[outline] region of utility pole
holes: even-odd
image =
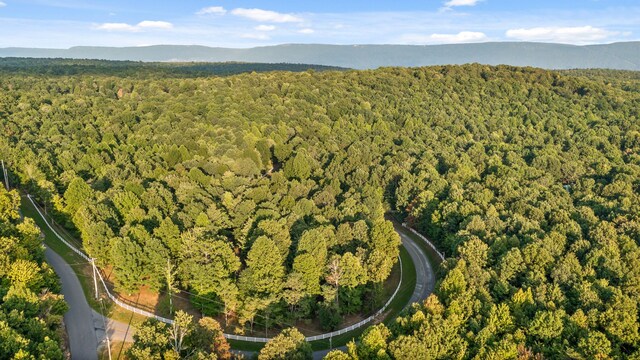
[[[93,278],[94,282],[95,294],[96,299],[98,299],[99,295],[98,292],[98,288],[96,276],[96,272],[97,272],[95,264],[95,258],[91,258],[91,262],[93,270]]]
[[[91,262],[93,271],[93,275],[95,294],[96,299],[100,301],[102,320],[103,320],[103,324],[107,346],[109,360],[112,360],[110,345],[110,340],[107,326],[105,318],[104,309],[103,299],[99,297],[97,281],[97,269],[95,263],[95,258],[91,258]]]
[[[172,300],[173,290],[173,268],[172,266],[169,258],[167,258],[167,274],[166,272],[167,280],[167,286],[169,295],[170,309],[170,314],[173,314],[173,304]]]
[[[112,357],[110,347],[110,341],[108,331],[104,314],[104,309],[103,300],[102,298],[100,299],[102,315],[103,323],[105,331],[105,336],[107,344],[108,354],[109,360],[112,360]]]

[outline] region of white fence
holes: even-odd
[[[344,334],[359,328],[367,324],[372,321],[383,313],[394,299],[400,289],[402,282],[403,271],[402,268],[402,261],[399,256],[400,274],[400,280],[394,292],[382,308],[379,309],[376,313],[361,321],[348,327],[331,332],[313,336],[306,337],[306,341],[310,342],[327,339]],[[228,339],[255,342],[266,342],[270,340],[269,338],[250,337],[227,334],[224,335]]]
[[[76,248],[62,237],[57,232],[48,221],[30,195],[28,193],[27,197],[33,205],[48,227],[54,234],[61,241],[68,247],[84,259],[92,263],[107,296],[117,305],[127,310],[146,317],[151,317],[168,324],[173,324],[173,320],[165,318],[144,310],[134,307],[123,302],[111,293],[102,276],[95,266],[93,259],[80,250]],[[402,259],[398,256],[400,269],[400,280],[394,292],[382,308],[378,310],[375,314],[357,323],[342,329],[327,333],[314,336],[306,337],[306,341],[314,341],[328,339],[343,334],[361,327],[370,322],[383,313],[396,296],[401,286],[403,274],[402,265]],[[230,334],[224,334],[224,338],[241,341],[265,343],[269,341],[270,338],[242,336]]]
[[[382,314],[394,299],[398,292],[401,286],[402,282],[403,273],[402,266],[402,259],[398,257],[399,261],[400,271],[400,280],[393,294],[384,305],[383,307],[379,309],[376,313],[365,319],[357,323],[343,329],[337,330],[333,332],[305,338],[308,341],[312,341],[325,339],[330,338],[334,336],[338,336],[361,327],[366,324],[370,322]]]
[[[440,252],[433,243],[424,236],[412,228],[408,226],[407,225],[407,224],[403,222],[402,226],[407,229],[413,233],[421,239],[434,250],[435,254],[436,253],[442,262],[443,261],[445,260],[445,256],[444,253]]]

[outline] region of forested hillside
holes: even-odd
[[[293,73],[275,73],[265,77],[248,75],[244,78],[180,80],[80,77],[43,79],[38,77],[7,77],[6,112],[9,116],[2,153],[11,153],[17,169],[26,166],[35,178],[19,170],[21,181],[69,226],[78,230],[86,251],[114,274],[118,291],[132,294],[142,286],[165,291],[180,287],[201,296],[192,298],[198,309],[208,315],[224,315],[224,324],[238,326],[228,330],[243,333],[247,327],[253,329],[255,321],[267,327],[304,319],[319,318],[324,329],[333,329],[341,323],[341,315],[372,312],[383,302],[383,285],[398,258],[400,241],[390,222],[384,219],[383,189],[368,183],[368,170],[355,160],[350,168],[335,158],[333,152],[354,139],[337,140],[330,148],[319,138],[306,138],[308,129],[330,136],[330,127],[307,117],[308,109],[276,109],[272,101],[281,102],[279,95],[268,96],[261,87],[281,76],[290,77]],[[20,107],[25,104],[49,108],[37,110]],[[295,90],[295,83],[290,90],[304,95],[305,89]],[[13,141],[22,143],[16,152]]]
[[[640,93],[621,86],[634,78],[606,82],[606,76],[581,77],[529,68],[470,65],[404,69],[392,68],[364,71],[245,74],[221,78],[135,78],[111,76],[56,76],[0,75],[0,153],[12,163],[13,176],[80,234],[86,250],[115,273],[120,291],[134,292],[142,285],[164,290],[169,283],[220,300],[206,311],[223,314],[240,332],[261,321],[283,322],[320,316],[326,328],[334,327],[339,317],[374,307],[398,254],[399,239],[384,213],[393,213],[430,237],[450,257],[443,265],[436,293],[387,326],[372,326],[347,353],[331,352],[331,359],[410,358],[572,358],[579,359],[640,357],[639,311],[640,282]]]

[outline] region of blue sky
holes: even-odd
[[[113,46],[139,46],[159,44],[191,44],[228,47],[247,47],[289,43],[363,44],[431,44],[499,41],[535,41],[574,44],[590,44],[640,40],[640,0],[403,0],[387,1],[377,0],[263,1],[224,0],[220,1],[188,0],[177,1],[119,0],[106,1],[78,0],[0,0],[0,47],[31,47],[64,48],[80,45]]]

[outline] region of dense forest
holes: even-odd
[[[435,294],[389,324],[372,326],[345,352],[330,352],[329,359],[447,358],[520,359],[549,358],[639,358],[640,247],[640,96],[635,77],[620,73],[608,81],[606,72],[560,73],[528,68],[465,65],[405,69],[385,68],[370,71],[276,72],[219,77],[175,78],[77,75],[73,76],[1,75],[0,116],[3,125],[0,152],[12,163],[13,177],[80,235],[88,252],[115,272],[120,291],[135,292],[141,285],[161,290],[177,286],[217,300],[205,311],[223,315],[240,332],[258,322],[286,323],[291,320],[320,317],[326,329],[334,328],[342,315],[364,311],[379,302],[381,286],[396,261],[400,241],[384,213],[392,213],[432,239],[447,255]],[[288,330],[276,340],[294,346],[304,359],[309,353],[294,330]],[[267,346],[261,359],[286,357],[266,353],[287,347]]]
[[[85,75],[130,77],[142,79],[150,77],[158,77],[181,78],[211,76],[225,76],[251,72],[291,71],[298,72],[310,70],[316,71],[345,70],[342,68],[331,66],[304,64],[274,63],[254,63],[232,62],[216,63],[194,62],[150,62],[128,61],[113,61],[82,59],[71,59],[15,58],[0,58],[0,74],[11,74],[53,76]]]
[[[16,191],[7,192],[4,187],[0,187],[0,359],[64,359],[64,354],[60,344],[64,335],[61,328],[62,316],[67,310],[67,305],[59,293],[60,287],[56,275],[44,260],[44,249],[41,244],[40,231],[31,218],[20,218],[19,210],[20,198]]]
[[[252,94],[236,92],[223,78],[170,81],[82,77],[60,78],[55,90],[39,78],[18,76],[9,78],[7,95],[18,97],[5,102],[11,115],[5,130],[20,137],[32,134],[38,145],[20,138],[21,148],[15,153],[10,142],[3,143],[6,152],[14,152],[15,163],[29,166],[39,174],[32,178],[20,174],[23,184],[72,228],[77,229],[87,252],[115,274],[117,290],[133,294],[142,286],[169,292],[181,287],[199,296],[192,298],[199,310],[208,315],[224,314],[224,326],[239,325],[232,330],[242,334],[247,326],[252,330],[257,319],[261,326],[288,324],[299,319],[319,318],[323,329],[333,329],[341,323],[341,315],[373,312],[383,300],[383,286],[398,258],[400,241],[390,222],[384,219],[383,190],[367,183],[367,174],[354,163],[350,174],[338,174],[332,148],[295,134],[306,130],[274,122],[271,105],[245,106]],[[37,120],[18,109],[24,101],[41,105],[41,94],[47,94],[50,112]],[[255,88],[257,78],[247,74],[245,89]],[[263,117],[253,122],[242,120],[245,111],[254,111],[249,117]],[[227,96],[239,97],[232,100],[237,110],[228,109]],[[213,99],[211,95],[225,89],[229,92]],[[203,117],[215,116],[215,121],[201,121]],[[181,93],[170,93],[177,86]],[[296,118],[304,117],[301,109]]]

